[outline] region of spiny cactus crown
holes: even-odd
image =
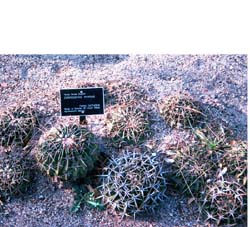
[[[138,213],[149,210],[154,211],[155,208],[160,202],[164,198],[167,185],[164,175],[163,164],[155,155],[147,153],[141,153],[133,151],[126,151],[122,156],[111,160],[103,173],[101,177],[102,183],[100,190],[104,203],[111,207],[114,210],[118,211],[123,216],[133,215],[135,217]]]
[[[191,125],[195,125],[201,117],[203,115],[197,103],[191,99],[191,97],[184,95],[173,95],[165,98],[160,105],[160,112],[163,117],[168,124],[172,127],[175,127],[180,128],[178,127],[189,128],[190,126]]]
[[[94,164],[97,159],[98,150],[92,133],[88,129],[75,124],[71,124],[67,125],[59,125],[59,127],[53,127],[40,138],[38,152],[36,156],[39,163],[42,169],[46,171],[49,176],[56,176],[61,179],[66,180],[77,180],[78,178],[82,178],[86,176],[88,172],[94,168]]]
[[[22,191],[27,188],[28,183],[30,180],[30,160],[29,162],[27,158],[25,158],[20,148],[13,148],[9,147],[8,149],[0,146],[0,197],[1,197],[5,199],[12,195]]]
[[[120,147],[124,145],[139,144],[149,135],[150,131],[149,126],[150,124],[148,115],[144,111],[137,107],[133,106],[128,106],[119,106],[114,109],[107,117],[106,122],[109,136],[111,137],[114,145]]]
[[[29,140],[37,123],[37,118],[36,120],[35,112],[32,108],[28,106],[23,106],[25,107],[16,107],[5,112],[0,116],[0,145],[5,146],[9,146],[14,143],[18,145],[25,146]]]
[[[195,197],[200,206],[200,211],[206,215],[212,221],[216,221],[218,225],[222,223],[233,224],[238,222],[236,221],[246,217],[247,191],[247,144],[243,141],[228,141],[219,130],[219,133],[206,128],[204,129],[197,129],[195,133],[198,139],[195,143],[180,150],[177,150],[175,158],[174,168],[176,172],[174,179],[181,188],[183,192],[187,192],[193,197]]]
[[[109,92],[108,94],[108,98],[112,100],[114,104],[120,104],[120,105],[133,102],[142,102],[140,101],[147,99],[145,90],[140,87],[128,82],[120,81],[111,81],[107,83],[107,87]]]

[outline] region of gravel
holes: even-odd
[[[247,55],[242,55],[0,55],[0,112],[13,105],[20,103],[31,102],[43,113],[42,124],[42,129],[49,128],[56,120],[65,120],[60,118],[59,88],[73,88],[86,81],[90,82],[120,80],[131,82],[146,89],[152,101],[147,107],[149,111],[154,112],[155,125],[152,126],[155,134],[147,143],[156,145],[159,151],[164,150],[165,143],[169,144],[170,139],[173,143],[181,138],[184,142],[189,135],[184,132],[169,129],[162,121],[161,117],[156,112],[157,102],[167,95],[180,92],[186,92],[202,103],[210,118],[223,123],[233,131],[235,137],[245,140],[247,139]],[[70,187],[53,182],[34,168],[35,178],[29,191],[23,195],[13,198],[0,209],[0,226],[34,227],[59,226],[92,227],[103,226],[158,226],[166,227],[183,226],[209,226],[198,214],[196,205],[188,205],[188,199],[171,192],[156,214],[146,214],[136,220],[128,218],[122,220],[107,210],[103,212],[94,210],[85,206],[76,214],[71,214],[69,210],[73,200],[73,194]],[[87,118],[94,130],[102,136],[103,131],[99,130],[104,122],[104,116],[96,116]],[[34,153],[39,132],[31,141],[34,146]]]

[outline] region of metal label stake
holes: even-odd
[[[86,116],[84,115],[80,115],[80,120],[79,118],[80,121],[78,122],[82,125],[87,125],[87,123]]]

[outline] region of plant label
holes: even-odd
[[[91,88],[69,89],[61,89],[60,91],[61,109],[61,115],[64,116],[71,116],[71,115],[75,116],[79,115],[80,116],[104,114],[104,89],[100,87],[94,87],[96,88]]]

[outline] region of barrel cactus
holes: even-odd
[[[190,97],[186,95],[173,95],[165,98],[160,105],[160,112],[166,122],[172,127],[183,128],[187,128],[193,125],[197,124],[203,114],[201,111],[199,106],[197,102],[196,102]]]
[[[238,140],[240,141],[230,141],[230,145],[224,152],[219,161],[218,166],[218,170],[215,174],[216,178],[212,179],[212,181],[206,185],[204,192],[204,196],[201,201],[202,203],[203,211],[208,217],[211,221],[215,221],[219,224],[234,224],[246,220],[247,216],[247,142]]]
[[[207,183],[207,181],[211,181],[211,180],[219,168],[219,163],[222,162],[223,157],[227,152],[230,148],[230,144],[228,143],[224,128],[214,125],[213,131],[208,125],[203,128],[197,128],[193,130],[194,136],[193,142],[188,145],[181,148],[176,147],[176,151],[174,157],[173,157],[175,161],[173,165],[175,174],[174,179],[179,187],[181,188],[182,192],[186,192],[192,196],[199,196],[201,191],[202,191]]]
[[[219,164],[219,167],[222,169],[226,167],[231,176],[233,176],[236,181],[246,187],[247,187],[247,155],[248,151],[247,146],[247,142],[245,141],[237,140],[239,141],[232,140],[234,141],[230,141],[230,146],[223,155]]]
[[[18,145],[25,146],[28,142],[31,137],[35,127],[37,123],[37,119],[35,115],[35,112],[33,108],[29,106],[26,106],[22,107],[16,107],[5,112],[1,114],[0,119],[0,141],[2,146],[9,146],[14,143]]]
[[[150,127],[149,129],[150,124],[149,117],[147,113],[141,109],[133,105],[121,105],[123,106],[118,106],[113,109],[112,112],[107,114],[106,122],[108,135],[112,140],[112,144],[116,147],[120,147],[130,145],[134,145],[139,144],[143,142],[145,138],[147,138],[150,133]]]
[[[102,184],[100,188],[101,197],[104,203],[114,211],[118,211],[122,217],[133,215],[134,217],[141,212],[154,211],[156,207],[164,198],[167,184],[164,176],[165,172],[163,169],[163,162],[158,159],[157,155],[153,153],[151,154],[131,150],[133,151],[127,151],[121,156],[117,158],[111,159],[108,165],[101,176],[101,180]]]
[[[229,140],[225,135],[223,127],[218,131],[213,128],[213,131],[209,128],[195,130],[196,141],[188,146],[180,149],[176,149],[173,167],[175,173],[173,178],[182,192],[186,192],[194,199],[198,202],[200,212],[206,215],[208,221],[224,224],[232,225],[246,219],[247,203],[247,144],[245,141]]]
[[[27,188],[29,181],[30,183],[31,176],[30,171],[31,167],[30,162],[24,155],[20,148],[14,148],[10,147],[6,148],[0,146],[0,198],[7,199],[11,196],[23,191]]]
[[[39,148],[36,157],[40,165],[42,170],[46,171],[49,176],[56,177],[62,180],[69,180],[73,181],[86,176],[88,172],[94,168],[94,164],[97,159],[98,153],[98,147],[95,142],[93,134],[86,128],[80,126],[75,124],[70,124],[66,125],[61,125],[52,128],[47,132],[42,135],[39,141]]]
[[[124,104],[130,102],[141,102],[142,100],[144,101],[147,99],[146,92],[144,89],[138,86],[128,82],[120,81],[110,81],[108,82],[107,83],[107,87],[109,92],[108,96],[108,100],[110,100],[115,104]]]
[[[204,198],[201,199],[202,212],[207,216],[207,220],[218,223],[217,225],[223,224],[227,224],[229,226],[233,226],[237,223],[246,221],[247,217],[247,189],[246,185],[243,185],[237,182],[235,179],[228,176],[226,176],[221,179],[219,179],[206,185],[204,192]]]

